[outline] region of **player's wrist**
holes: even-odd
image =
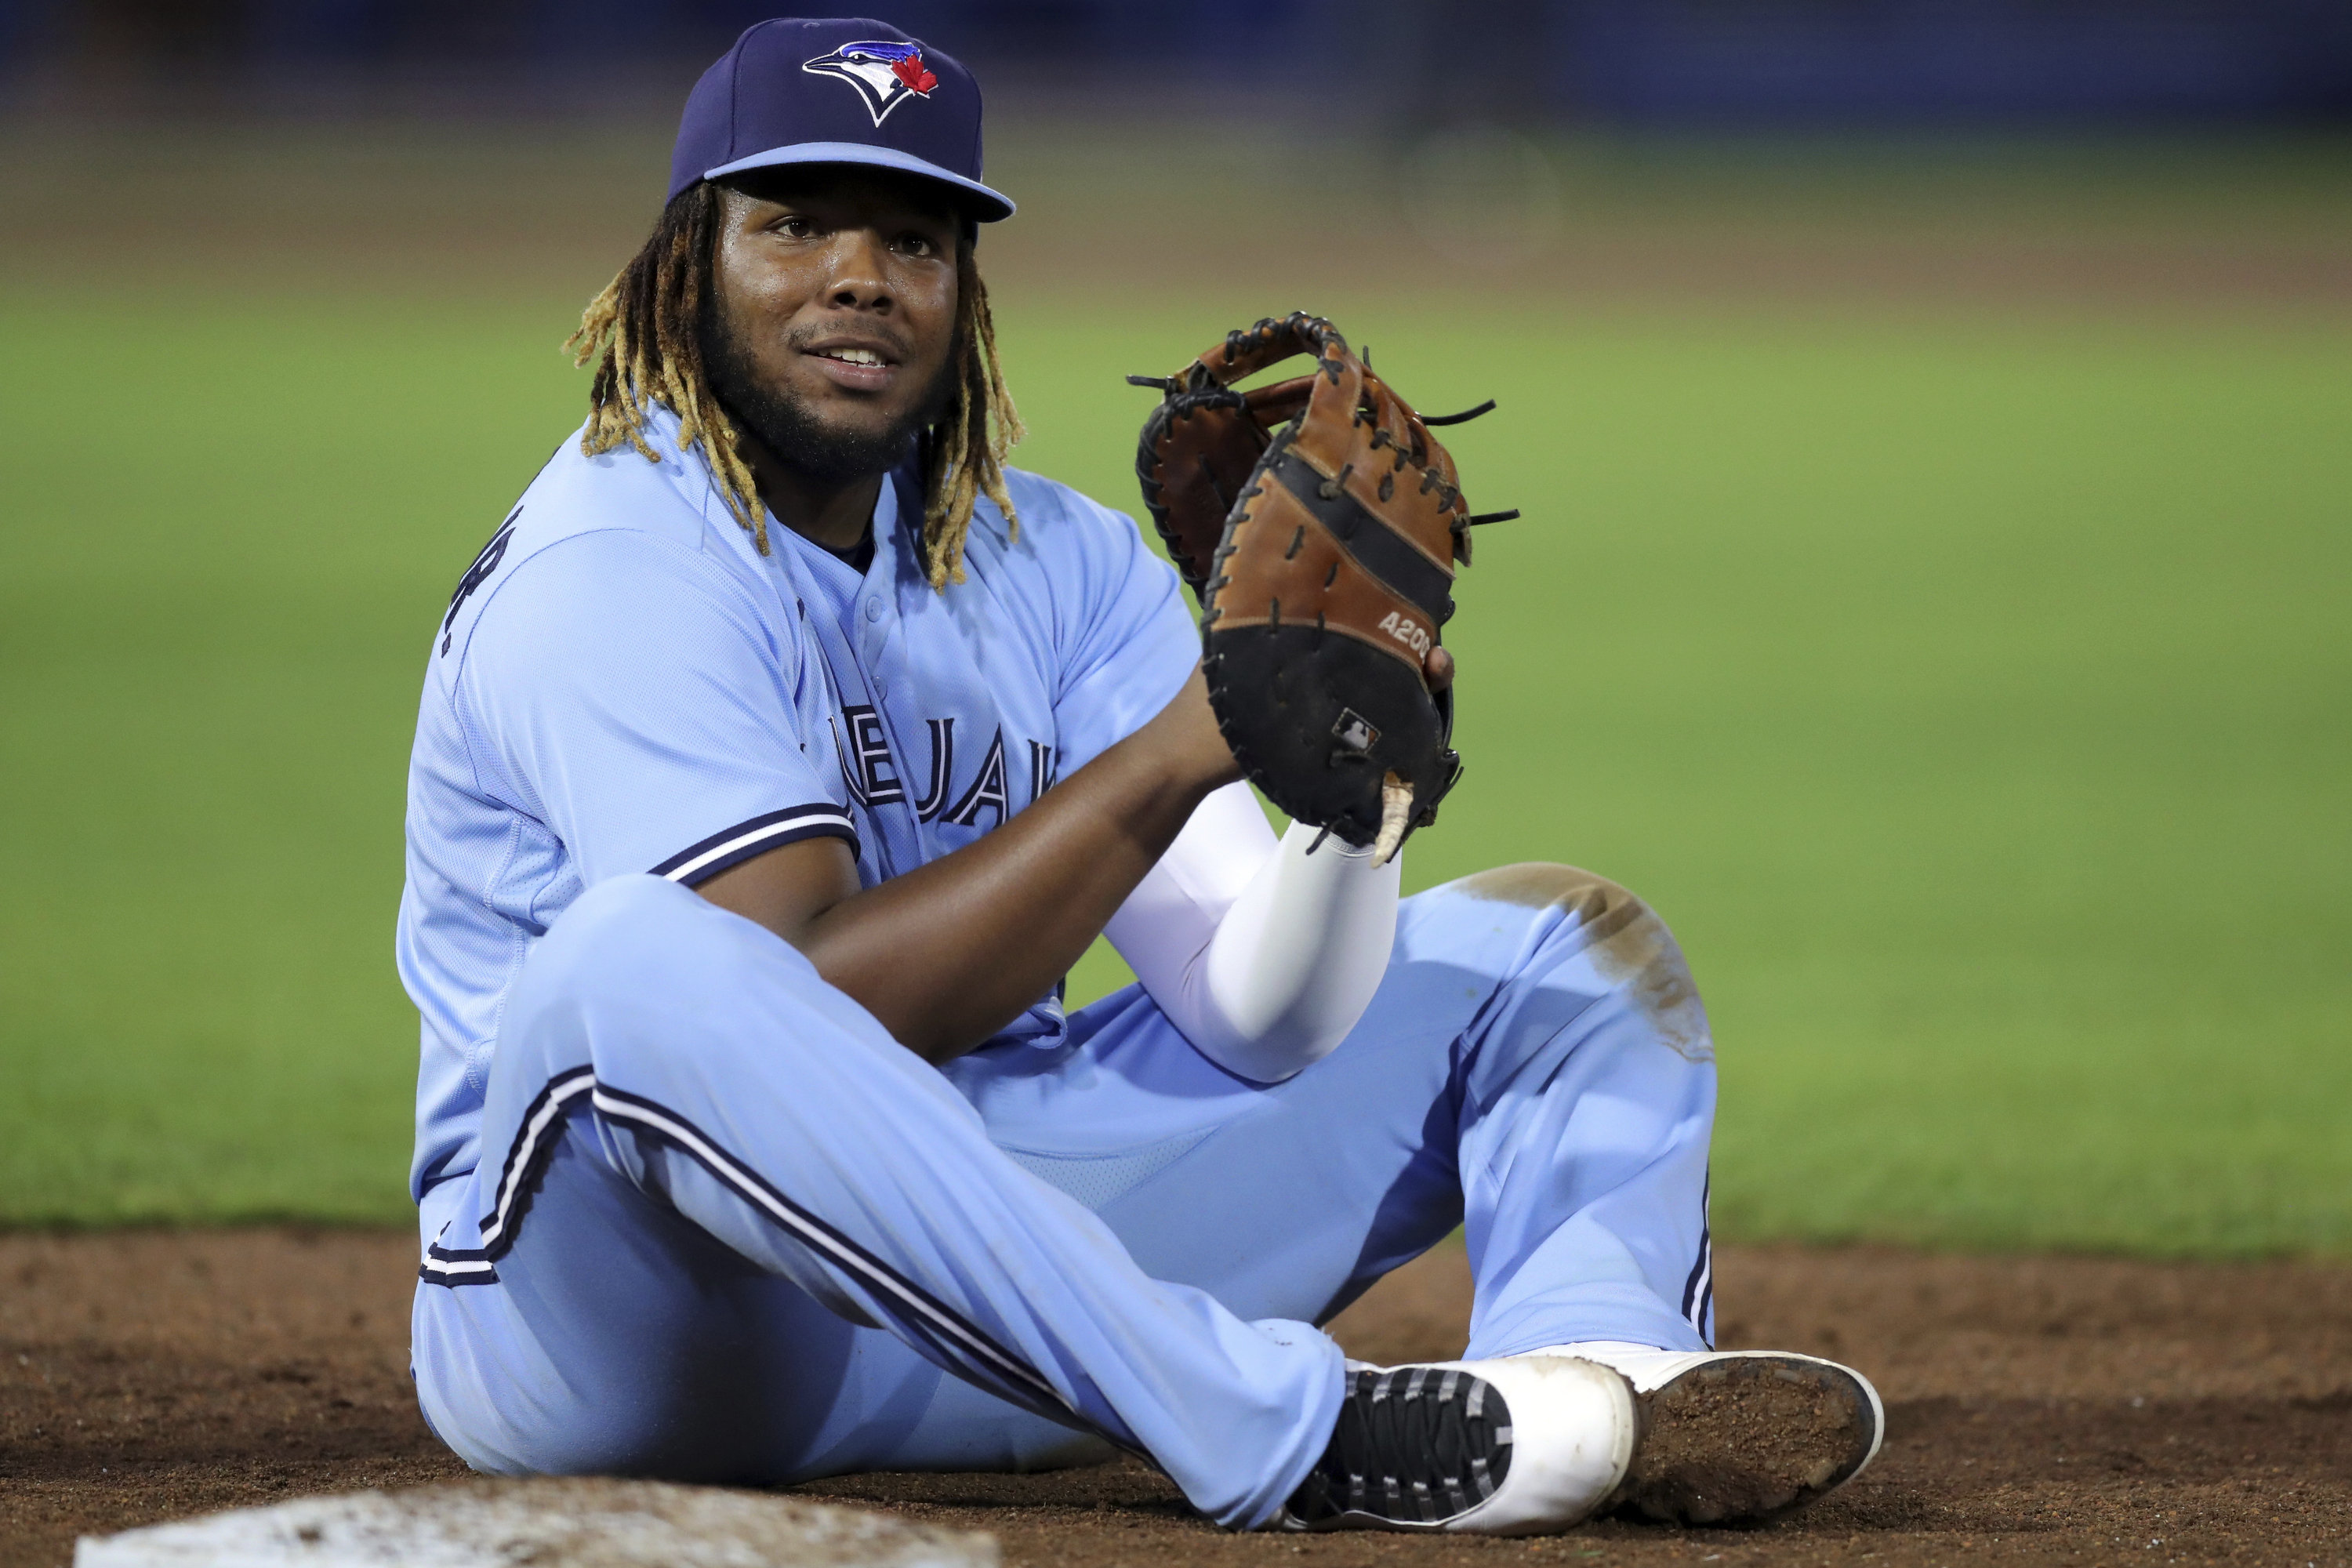
[[[1220,735],[1210,725],[1205,737],[1188,726],[1158,721],[1137,734],[1139,770],[1185,814],[1214,790],[1241,780],[1244,775]]]
[[[1222,733],[1210,704],[1203,678],[1197,669],[1178,694],[1135,738],[1145,744],[1154,773],[1189,796],[1186,810],[1213,790],[1240,780],[1244,775]]]

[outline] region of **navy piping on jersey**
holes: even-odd
[[[900,1321],[946,1362],[976,1367],[1004,1386],[1009,1397],[1050,1418],[1095,1431],[1042,1375],[925,1290],[845,1234],[784,1195],[678,1114],[648,1099],[599,1085],[591,1067],[581,1067],[552,1078],[529,1105],[501,1169],[492,1209],[478,1226],[485,1246],[478,1252],[446,1252],[446,1268],[436,1273],[432,1247],[422,1278],[444,1285],[492,1282],[481,1272],[511,1248],[555,1145],[554,1131],[571,1111],[586,1103],[600,1116],[678,1150],[829,1265],[892,1304]]]
[[[821,802],[764,814],[723,830],[651,868],[651,873],[692,888],[730,868],[782,845],[814,837],[833,836],[847,839],[854,857],[857,852],[857,833],[845,808],[832,802]]]

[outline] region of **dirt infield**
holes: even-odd
[[[1724,1342],[1832,1353],[1872,1373],[1891,1405],[1887,1451],[1862,1480],[1804,1516],[1761,1531],[1676,1531],[1608,1522],[1540,1542],[1447,1542],[1382,1536],[1292,1538],[1223,1535],[1195,1521],[1157,1475],[1128,1465],[1039,1476],[869,1476],[811,1484],[808,1493],[998,1534],[1010,1564],[1507,1562],[1793,1563],[2209,1562],[2314,1564],[2352,1562],[2352,1266],[2178,1266],[2086,1259],[1928,1258],[1885,1250],[1727,1249],[1718,1266]],[[0,1237],[0,1565],[65,1563],[75,1535],[310,1492],[439,1480],[460,1473],[417,1418],[404,1365],[412,1245],[401,1235],[262,1231]],[[1446,1354],[1460,1348],[1468,1291],[1461,1253],[1444,1248],[1391,1279],[1335,1325],[1350,1352],[1378,1361]]]

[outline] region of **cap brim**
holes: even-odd
[[[1015,213],[1015,205],[997,191],[919,158],[893,149],[856,142],[800,142],[763,151],[705,171],[702,178],[715,179],[751,170],[803,164],[851,164],[887,168],[928,178],[952,187],[966,198],[965,204],[980,222],[1001,221]]]

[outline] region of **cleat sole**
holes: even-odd
[[[1637,1397],[1643,1429],[1631,1465],[1607,1507],[1621,1516],[1683,1525],[1752,1524],[1798,1510],[1853,1477],[1872,1457],[1879,1436],[1876,1406],[1857,1377],[1842,1367],[1804,1358],[1759,1355],[1702,1364]]]

